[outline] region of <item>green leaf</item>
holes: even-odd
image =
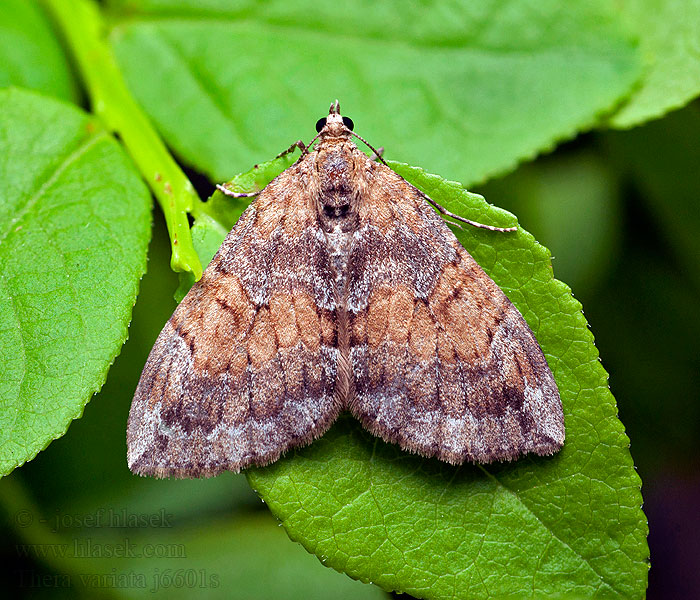
[[[117,143],[94,120],[78,110],[28,91],[0,91],[0,145],[3,149],[0,165],[0,263],[2,267],[0,282],[0,471],[3,475],[31,458],[65,432],[71,420],[80,417],[86,403],[104,382],[107,371],[127,336],[127,326],[145,264],[150,228],[150,201],[148,192]]]
[[[334,3],[271,1],[207,2],[130,2],[112,15],[118,23],[110,37],[131,88],[170,145],[185,162],[221,182],[275,148],[283,149],[303,135],[306,142],[314,134],[313,125],[336,97],[356,123],[358,132],[375,146],[386,145],[387,156],[421,164],[470,183],[505,170],[585,128],[624,99],[643,72],[635,45],[604,2],[562,3],[555,0],[529,0],[505,4],[501,2],[443,3],[370,2]]]
[[[617,183],[608,165],[595,153],[589,150],[576,150],[542,157],[533,163],[526,164],[504,178],[490,181],[481,191],[489,198],[498,198],[501,204],[518,215],[521,222],[534,236],[552,251],[555,276],[567,282],[578,293],[590,291],[606,278],[614,262],[610,259],[618,253],[622,228],[620,222],[620,201]]]
[[[615,3],[620,17],[630,29],[638,34],[642,53],[646,64],[646,72],[640,89],[635,92],[628,103],[612,118],[611,125],[621,128],[628,128],[657,117],[682,106],[700,94],[700,65],[698,43],[700,36],[700,0],[623,0]]]
[[[574,300],[568,287],[553,278],[549,252],[523,230],[511,235],[471,229],[456,232],[461,242],[515,303],[536,334],[556,378],[562,396],[567,431],[564,449],[552,458],[527,457],[510,464],[456,467],[410,455],[366,433],[356,421],[345,417],[313,445],[292,453],[267,468],[247,471],[249,480],[293,538],[328,565],[358,579],[423,598],[539,596],[560,594],[564,589],[575,597],[609,596],[640,597],[645,591],[648,566],[647,527],[641,508],[640,480],[633,467],[626,436],[580,304]],[[408,165],[389,163],[392,168],[450,210],[481,222],[501,226],[513,225],[514,217],[457,184]]]
[[[35,1],[19,0],[3,0],[0,4],[0,88],[12,85],[30,88],[69,101],[78,101],[78,90],[64,53],[43,13],[39,10]]]

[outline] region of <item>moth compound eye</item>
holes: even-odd
[[[345,126],[351,131],[353,130],[354,126],[353,120],[348,117],[343,116],[342,119]]]
[[[326,118],[324,117],[319,119],[316,123],[316,132],[320,132],[326,124]]]

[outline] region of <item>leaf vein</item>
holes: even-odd
[[[599,578],[600,582],[599,588],[603,585],[616,592],[614,585],[606,580],[605,576],[596,569],[581,553],[576,550],[568,543],[556,534],[515,491],[509,488],[506,484],[484,468],[480,464],[479,467],[487,476],[500,486],[522,505],[532,517],[541,524],[550,535],[568,549],[576,556]]]

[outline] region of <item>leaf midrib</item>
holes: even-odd
[[[552,528],[544,522],[530,506],[525,501],[521,496],[511,489],[502,481],[481,465],[477,465],[482,472],[516,500],[548,533],[576,556],[599,578],[601,586],[605,586],[613,592],[617,591],[613,584],[607,581],[606,577],[595,568],[581,553],[576,550],[567,542],[556,534]]]
[[[607,38],[602,42],[599,53],[591,53],[591,47],[561,39],[558,44],[546,46],[531,43],[522,47],[506,47],[483,43],[477,38],[448,40],[425,40],[415,37],[407,38],[398,32],[390,35],[372,35],[362,34],[358,29],[338,31],[328,28],[305,26],[301,23],[286,23],[280,20],[261,18],[252,12],[237,14],[228,13],[221,16],[190,14],[186,12],[165,14],[138,13],[112,19],[111,24],[110,36],[120,36],[125,29],[142,25],[156,26],[177,24],[182,25],[197,25],[213,28],[225,25],[251,25],[251,31],[260,32],[261,28],[268,28],[270,32],[295,32],[299,34],[315,35],[335,40],[344,39],[412,48],[431,48],[439,50],[470,51],[493,56],[520,56],[524,59],[531,60],[533,55],[548,55],[561,56],[563,48],[567,50],[567,61],[575,54],[593,60],[594,58],[610,60],[610,51]],[[619,37],[621,44],[629,40]]]

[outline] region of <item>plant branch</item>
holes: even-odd
[[[166,221],[172,247],[171,268],[175,271],[192,272],[197,280],[201,276],[202,266],[193,247],[187,215],[201,203],[191,183],[171,156],[158,134],[129,91],[104,34],[105,27],[97,5],[91,0],[42,0],[53,16],[72,52],[88,92],[93,110],[110,130],[117,133],[161,206]]]

